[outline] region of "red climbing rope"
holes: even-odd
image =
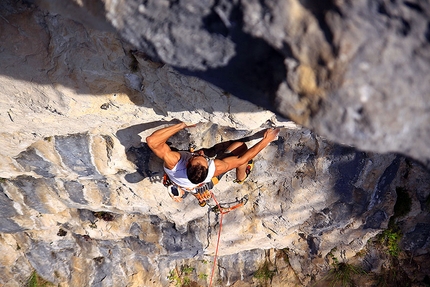
[[[211,197],[214,201],[221,215],[220,218],[219,228],[217,242],[214,258],[214,261],[212,269],[210,283],[209,287],[211,287],[214,275],[218,253],[220,239],[222,227],[223,215],[239,207],[245,205],[248,200],[247,196],[243,197],[236,205],[229,207],[221,207],[219,203],[216,199],[212,191],[210,191],[211,195]]]
[[[214,275],[216,264],[218,253],[218,251],[222,226],[223,215],[228,212],[224,212],[223,210],[216,199],[213,193],[214,192],[211,192],[211,196],[212,198],[215,202],[220,212],[221,216],[220,215],[220,220],[217,243],[214,258],[214,262],[213,264],[211,277],[209,287],[213,286],[212,285],[212,282]]]

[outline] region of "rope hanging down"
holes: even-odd
[[[218,234],[217,243],[214,257],[214,261],[212,269],[209,287],[211,287],[214,275],[216,264],[218,253],[220,237],[222,228],[222,224],[223,216],[225,213],[219,204],[214,195],[212,191],[211,193],[211,196],[212,198],[215,202],[218,208],[221,215],[220,216],[220,224]]]
[[[233,206],[227,208],[223,207],[221,207],[219,203],[216,199],[212,191],[209,192],[211,192],[211,196],[215,203],[217,208],[221,215],[220,216],[219,228],[217,241],[215,253],[214,257],[214,261],[212,269],[209,287],[211,287],[215,271],[218,254],[220,238],[222,229],[222,223],[224,214],[226,214],[231,211],[237,208],[246,204],[247,200],[248,200],[247,196],[246,196],[239,201],[239,203]],[[211,211],[215,211],[213,207]]]

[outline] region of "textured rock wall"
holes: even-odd
[[[143,145],[124,147],[115,135],[103,135],[86,133],[55,137],[38,141],[13,159],[15,165],[22,175],[1,180],[2,215],[0,224],[4,254],[2,261],[3,284],[19,286],[34,268],[44,279],[67,286],[164,286],[168,283],[167,276],[176,266],[187,265],[193,266],[198,274],[210,274],[217,235],[219,216],[208,208],[200,208],[193,196],[188,196],[182,204],[171,201],[160,181],[162,172],[161,162]],[[287,281],[307,285],[313,276],[319,277],[329,266],[325,256],[336,247],[342,259],[348,261],[364,248],[368,240],[387,227],[396,199],[396,188],[401,187],[411,192],[414,208],[410,215],[414,219],[405,219],[402,224],[405,231],[404,248],[412,253],[426,255],[428,251],[428,219],[429,175],[417,164],[396,155],[385,156],[368,154],[331,144],[303,128],[284,128],[279,139],[258,156],[255,169],[249,181],[243,186],[233,185],[234,174],[228,173],[214,189],[217,199],[226,204],[246,196],[249,201],[246,205],[225,215],[220,245],[220,260],[217,278],[225,284],[243,280],[252,285],[252,276],[267,257],[262,249],[288,249],[289,263],[285,268],[297,276],[272,286],[283,286]],[[240,138],[244,133],[207,124],[192,133],[183,132],[172,139],[172,145],[182,148],[189,139],[200,146],[211,145],[218,139]],[[369,260],[368,270],[378,270],[379,264]],[[120,129],[117,134],[132,135]]]
[[[430,70],[430,28],[428,20],[430,16],[430,4],[426,1],[300,1],[296,0],[286,1],[144,1],[127,0],[121,2],[105,0],[106,18],[126,40],[158,59],[178,68],[185,73],[195,75],[219,86],[237,96],[267,108],[310,128],[333,141],[352,145],[364,150],[380,152],[399,152],[415,158],[429,165],[430,151],[427,144],[429,137],[428,121]]]
[[[171,123],[172,119],[202,123],[195,128],[180,132],[170,139],[172,146],[185,150],[192,141],[199,147],[208,147],[225,140],[242,139],[252,146],[257,140],[261,130],[273,124],[283,127],[279,138],[257,156],[255,169],[244,186],[233,184],[234,174],[228,172],[214,189],[217,200],[226,205],[247,196],[248,204],[225,215],[215,279],[216,285],[257,286],[262,283],[253,276],[266,261],[277,266],[278,272],[271,286],[312,285],[330,268],[329,253],[346,262],[356,261],[369,271],[381,272],[384,260],[367,249],[367,241],[387,227],[394,210],[399,188],[406,190],[411,199],[412,209],[396,220],[404,235],[401,245],[405,253],[400,259],[409,278],[421,282],[428,271],[430,177],[425,168],[413,160],[394,154],[380,155],[335,144],[312,132],[196,78],[182,75],[172,68],[125,43],[111,32],[95,30],[55,13],[31,5],[7,2],[1,3],[0,98],[1,133],[0,206],[0,286],[22,286],[34,270],[45,279],[62,286],[168,286],[170,272],[187,265],[196,268],[189,277],[203,287],[208,284],[215,250],[220,217],[209,207],[201,208],[190,195],[181,203],[172,202],[161,183],[162,163],[150,151],[142,140],[158,127]],[[364,250],[365,258],[360,260],[358,254]]]

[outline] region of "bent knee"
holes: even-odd
[[[229,146],[224,152],[225,153],[230,154],[236,156],[240,156],[244,154],[248,149],[246,144],[242,142],[235,142]]]

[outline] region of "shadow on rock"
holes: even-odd
[[[163,177],[163,163],[151,150],[144,140],[139,134],[147,130],[162,126],[168,124],[177,124],[177,120],[170,121],[157,121],[135,125],[117,131],[116,135],[121,144],[125,147],[127,159],[136,165],[136,172],[125,175],[125,179],[130,183],[137,183],[148,177],[151,182],[161,182]],[[213,157],[220,153],[220,151],[225,150],[233,141],[248,142],[257,139],[262,138],[266,130],[264,129],[251,135],[218,143],[209,148],[202,148],[206,155]],[[184,130],[182,130],[171,137],[167,143],[171,149],[176,151],[180,150],[184,150],[188,151],[193,143],[190,139],[190,133]],[[229,135],[233,137],[235,133],[242,134],[242,131],[229,130]],[[212,127],[219,127],[213,124],[209,130],[213,130]],[[218,132],[218,128],[213,129]]]

